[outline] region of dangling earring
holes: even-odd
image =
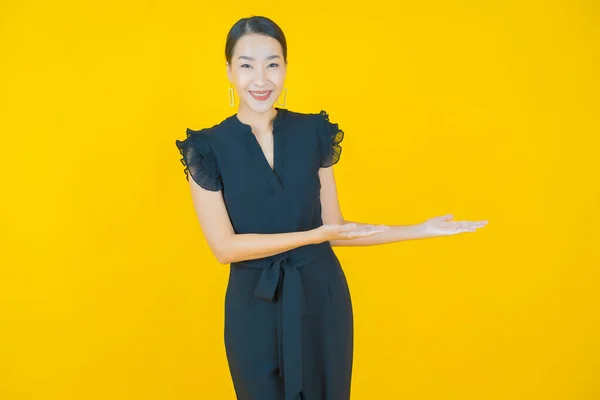
[[[284,97],[283,104],[280,104],[279,102],[279,98],[277,104],[281,106],[285,106],[286,102],[287,92],[287,88],[284,88]]]
[[[231,87],[228,89],[229,95],[229,106],[232,107],[235,105],[235,101],[233,85],[231,83]]]

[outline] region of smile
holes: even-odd
[[[252,96],[254,98],[260,101],[263,101],[268,99],[269,98],[272,91],[266,91],[254,92],[250,91],[250,93]]]

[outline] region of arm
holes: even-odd
[[[373,225],[375,224],[364,223],[347,220],[343,217],[339,203],[333,166],[319,169],[319,176],[321,183],[321,192],[320,192],[322,211],[322,219],[324,224],[333,224],[356,223],[359,227]],[[425,238],[422,231],[422,224],[416,225],[389,225],[391,229],[376,235],[345,240],[334,240],[330,241],[332,246],[367,246],[395,242],[404,240]]]
[[[330,240],[331,246],[367,246],[390,243],[401,241],[430,238],[457,234],[464,232],[472,232],[486,225],[488,221],[449,221],[453,216],[449,214],[437,217],[431,218],[422,223],[410,225],[387,225],[390,229],[373,235],[348,239],[341,239]],[[320,191],[323,224],[343,224],[354,223],[360,228],[376,225],[347,220],[343,216],[339,204],[333,168],[328,167],[319,169],[319,177],[321,181],[321,193]]]
[[[373,236],[352,239],[350,240],[336,240],[331,243],[332,246],[369,246],[390,243],[407,240],[422,239],[429,237],[425,235],[422,228],[422,224],[416,224],[412,225],[387,225],[391,228],[389,230]],[[366,224],[353,221],[344,220],[344,223],[349,223],[353,222],[360,226]]]
[[[189,179],[193,205],[203,233],[212,252],[220,264],[224,264],[239,261],[265,257],[305,245],[319,243],[323,241],[317,230],[271,234],[235,234],[222,196],[222,190],[214,191],[205,189],[197,184],[193,179]]]
[[[347,240],[335,241],[337,246],[366,246],[370,245],[390,243],[399,241],[430,238],[453,235],[466,232],[475,232],[477,228],[481,228],[487,224],[486,220],[478,221],[449,221],[454,217],[450,214],[427,219],[424,223],[409,225],[388,225],[390,229],[374,236],[355,238],[351,240]],[[366,224],[355,222],[359,227]],[[346,221],[343,223],[352,223],[353,221]]]

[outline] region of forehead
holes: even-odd
[[[246,34],[238,40],[234,48],[233,57],[235,59],[242,55],[252,57],[258,60],[260,60],[266,57],[276,54],[282,56],[282,49],[280,43],[272,37],[258,34]]]

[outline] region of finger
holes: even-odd
[[[472,226],[483,226],[487,224],[489,222],[484,220],[482,221],[462,221],[460,222],[466,223]]]
[[[486,224],[470,224],[469,226],[472,228],[480,228],[484,226]]]
[[[387,231],[383,228],[370,227],[370,228],[361,229],[359,230],[360,232],[369,233],[373,232],[378,233]]]
[[[460,229],[470,229],[470,223],[466,222],[461,222],[460,225]]]
[[[460,222],[456,221],[451,221],[453,222],[446,222],[441,224],[441,225],[443,228],[454,229],[459,229],[461,225],[460,226]]]
[[[358,224],[354,223],[343,224],[342,229],[344,231],[349,231],[356,228]]]
[[[384,230],[380,229],[371,229],[367,230],[355,231],[352,233],[354,234],[361,237],[370,236],[381,233],[385,232]]]
[[[473,222],[468,225],[468,226],[472,228],[477,228],[485,226],[485,223],[481,222]]]
[[[381,225],[383,226],[380,226],[373,228],[375,231],[380,232],[385,232],[389,230],[390,228],[391,227],[387,226]]]
[[[357,231],[362,232],[369,232],[373,230],[375,228],[371,227],[366,227],[358,229],[357,230]]]
[[[357,231],[353,231],[345,234],[345,235],[348,239],[352,239],[364,236],[363,233],[364,232]]]

